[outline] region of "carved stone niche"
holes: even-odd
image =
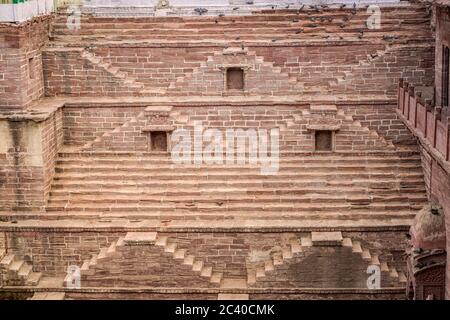
[[[310,120],[309,124],[306,126],[308,130],[312,132],[313,136],[314,144],[314,150],[318,152],[331,152],[335,150],[335,135],[338,130],[340,130],[340,123],[332,117],[326,117],[322,118],[318,118]]]
[[[224,64],[217,67],[223,72],[224,86],[224,95],[242,94],[246,94],[246,85],[245,80],[247,71],[252,67],[246,64]]]
[[[446,261],[446,254],[445,250],[438,249],[436,250],[424,250],[419,248],[411,250],[408,254],[407,265],[407,274],[408,278],[407,289],[407,295],[409,299],[420,300],[445,300],[445,283]]]
[[[167,106],[150,106],[145,109],[145,114],[147,118],[147,125],[141,130],[143,134],[148,134],[149,139],[148,148],[150,152],[170,152],[170,139],[171,133],[175,130],[175,126],[170,118],[170,113],[173,107]]]

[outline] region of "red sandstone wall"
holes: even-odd
[[[123,48],[119,47],[104,47],[96,48],[94,52],[96,56],[103,57],[103,61],[108,63],[124,72],[130,77],[137,79],[147,87],[154,88],[166,88],[179,77],[183,77],[200,67],[202,62],[206,62],[208,56],[212,55],[214,51],[220,50],[220,47],[194,47],[189,46],[185,47],[154,48],[138,47]]]
[[[70,48],[62,50],[47,50],[43,52],[44,75],[45,83],[45,95],[48,96],[62,95],[62,94],[78,96],[84,95],[97,96],[137,95],[139,92],[139,88],[124,82],[124,79],[112,72],[85,58],[81,55],[82,51]]]
[[[408,84],[400,82],[398,98],[399,98],[397,112],[411,131],[419,140],[424,174],[428,194],[431,200],[443,206],[446,218],[447,238],[447,252],[450,252],[450,238],[448,230],[450,230],[450,118],[446,118],[447,110],[433,107],[424,103],[421,98],[414,94],[413,87],[408,87]],[[450,269],[447,267],[447,299],[450,298]],[[449,265],[450,255],[447,255],[447,265]]]
[[[434,57],[432,48],[428,45],[414,47],[408,46],[400,46],[386,47],[380,44],[354,44],[337,46],[281,47],[277,48],[265,47],[258,47],[252,48],[267,61],[273,61],[275,66],[279,67],[303,85],[306,92],[319,92],[324,95],[333,93],[338,94],[395,94],[397,89],[397,82],[399,78],[406,78],[417,85],[432,86]]]
[[[88,57],[78,49],[49,49],[44,52],[44,66],[46,95],[51,96],[64,94],[77,95],[142,95],[146,96],[167,94],[174,95],[269,95],[276,96],[319,93],[323,95],[337,94],[356,95],[395,95],[397,80],[402,77],[418,86],[432,86],[434,76],[433,72],[434,54],[432,46],[428,44],[417,46],[404,46],[388,48],[383,45],[352,44],[337,46],[294,46],[290,47],[272,46],[249,47],[248,53],[241,55],[223,55],[223,49],[215,47],[195,47],[191,48],[179,45],[168,48],[148,47],[101,47],[94,50]],[[248,66],[245,77],[245,89],[242,93],[236,92],[230,93],[224,90],[224,66]]]
[[[29,105],[33,101],[43,96],[44,92],[43,70],[42,61],[41,49],[48,41],[48,30],[50,19],[49,17],[39,17],[19,25],[5,24],[0,24],[0,108],[22,108]]]
[[[290,239],[295,238],[299,239],[304,233],[272,233],[260,232],[238,233],[204,232],[195,233],[187,232],[169,233],[159,234],[169,237],[171,243],[176,243],[178,249],[186,249],[206,266],[211,266],[214,272],[222,272],[226,278],[247,278],[247,271],[261,265],[274,253],[281,253],[283,249],[287,247]],[[33,263],[33,270],[43,272],[47,276],[65,275],[69,265],[82,265],[83,261],[97,255],[101,248],[107,248],[120,237],[126,233],[92,230],[88,232],[60,230],[56,232],[35,230],[27,232],[6,232],[8,241],[8,249],[19,256],[27,256]],[[130,285],[133,284],[132,274],[148,274],[151,281],[155,280],[154,274],[147,270],[150,263],[158,265],[158,273],[162,275],[170,269],[178,270],[187,276],[185,269],[175,269],[174,265],[183,263],[163,254],[164,248],[151,245],[146,250],[144,246],[128,246],[120,249],[121,254],[108,258],[104,264],[99,266],[100,274],[89,277],[92,281],[102,281],[101,277],[110,272],[111,276],[105,283],[106,285],[113,275],[124,274],[129,276]],[[398,253],[404,251],[405,238],[401,232],[349,232],[344,235],[362,242],[363,246],[400,271],[404,269],[402,258]],[[363,277],[367,278],[365,271],[368,265],[368,261],[362,261],[360,255],[350,251],[347,262],[343,263],[338,259],[345,257],[334,250],[328,251],[322,248],[315,252],[316,256],[329,257],[336,265],[343,264],[341,275],[344,279],[348,269],[355,267],[362,272],[358,286],[362,286]],[[268,281],[267,285],[271,287],[279,287],[288,286],[286,282],[296,278],[298,269],[286,267],[279,275],[284,274],[284,278],[276,281]],[[308,267],[306,265],[302,268],[316,268],[319,264],[314,258]],[[315,278],[325,284],[328,280],[324,280],[327,275],[319,274]],[[174,276],[166,281],[173,281],[176,274],[170,273]],[[338,271],[329,277],[339,276]],[[133,268],[128,267],[133,264]]]
[[[436,9],[436,60],[435,75],[436,101],[436,105],[441,106],[442,88],[442,46],[445,45],[450,47],[450,8],[438,7]]]

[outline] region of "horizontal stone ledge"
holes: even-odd
[[[211,47],[215,48],[220,47],[224,47],[228,45],[234,45],[239,46],[242,44],[253,47],[328,47],[332,46],[337,47],[353,45],[371,45],[391,43],[390,41],[380,40],[377,42],[370,42],[366,40],[323,40],[319,41],[315,40],[307,41],[303,40],[297,41],[287,40],[280,40],[275,42],[269,41],[253,41],[243,39],[245,40],[233,41],[196,41],[184,42],[180,41],[176,42],[158,42],[151,40],[131,41],[123,40],[109,41],[95,40],[91,41],[83,40],[81,44],[86,47],[91,46],[100,47],[123,48],[184,48],[188,47],[193,48],[202,48]],[[405,39],[400,39],[393,41],[398,45],[403,44],[410,45],[414,48],[418,43],[425,44],[434,45],[434,39],[426,38],[413,39],[415,40]],[[80,47],[80,42],[75,43],[64,43],[65,47]]]
[[[339,131],[341,128],[341,126],[339,125],[319,124],[310,124],[306,126],[307,129],[311,131]]]
[[[343,237],[341,232],[312,232],[311,237],[312,242],[313,246],[342,246]]]
[[[220,294],[218,293],[239,294],[312,294],[380,294],[405,293],[405,287],[397,287],[376,289],[354,288],[248,288],[244,289],[232,288],[228,289],[224,288],[182,288],[150,287],[127,288],[121,287],[110,288],[100,287],[86,287],[78,289],[73,289],[57,287],[8,286],[0,288],[0,292],[55,292],[78,293],[155,293],[176,294],[197,293]]]
[[[176,128],[175,126],[169,125],[150,125],[152,126],[147,126],[141,129],[142,132],[162,132],[160,131],[167,132],[171,132],[175,130]]]
[[[124,241],[125,245],[131,246],[135,246],[153,244],[155,243],[157,237],[157,233],[155,232],[128,232],[124,238]]]
[[[347,220],[348,221],[333,220],[322,223],[314,220],[305,222],[289,220],[277,221],[273,221],[270,225],[266,221],[236,220],[227,220],[216,222],[210,220],[200,221],[189,221],[183,220],[166,222],[159,220],[143,220],[134,222],[124,219],[107,222],[101,222],[86,219],[86,221],[78,220],[57,221],[47,220],[25,220],[13,222],[0,222],[0,232],[53,232],[57,233],[74,232],[103,232],[107,233],[120,232],[162,232],[166,233],[189,232],[209,233],[213,232],[232,233],[261,233],[308,232],[367,232],[408,231],[411,223],[411,219],[397,219],[388,223],[383,223],[380,221],[368,220],[365,222],[358,221],[356,226],[355,221]]]

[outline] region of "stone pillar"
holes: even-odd
[[[44,86],[41,48],[45,46],[48,40],[48,33],[50,16],[40,16],[18,25],[7,23],[0,25],[0,110],[18,108],[23,109],[30,105],[32,101],[36,100],[43,96],[44,92]]]
[[[44,208],[53,176],[55,159],[63,140],[62,129],[62,113],[60,109],[49,113],[37,114],[22,112],[0,113],[0,160],[2,164],[0,174],[0,211],[39,211]]]

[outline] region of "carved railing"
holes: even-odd
[[[445,161],[450,161],[450,115],[448,107],[444,108],[437,106],[432,106],[430,101],[423,99],[420,92],[416,92],[413,86],[400,79],[398,89],[398,99],[397,112],[401,118],[413,133],[416,136],[426,143],[427,147],[431,148],[436,151],[441,155],[441,159]]]

